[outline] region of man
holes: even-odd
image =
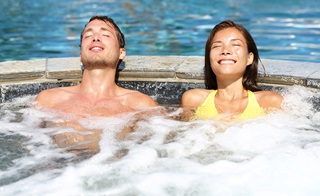
[[[149,108],[158,105],[151,97],[140,92],[119,87],[115,82],[117,67],[124,58],[126,54],[124,49],[125,43],[124,36],[112,19],[106,16],[93,16],[86,25],[81,35],[80,42],[80,53],[81,61],[84,67],[82,82],[77,86],[54,88],[40,92],[36,98],[36,100],[41,106],[65,113],[73,114],[80,118],[92,116],[109,116],[122,113],[133,112],[143,108]],[[99,143],[102,130],[88,130],[84,128],[75,120],[70,121],[68,120],[62,123],[58,123],[59,127],[73,128],[77,131],[54,134],[53,138],[59,146],[65,148],[68,152],[72,152],[76,154],[94,154],[100,151]],[[125,137],[126,133],[130,132],[131,124],[125,126],[120,134],[121,139]],[[58,125],[55,123],[45,122],[41,125],[45,127]]]
[[[158,105],[151,97],[140,92],[119,87],[115,82],[116,73],[118,64],[125,58],[126,52],[124,48],[125,44],[124,36],[112,19],[106,16],[93,16],[86,25],[81,35],[80,42],[80,55],[84,68],[82,83],[76,86],[55,88],[43,91],[36,97],[36,101],[42,106],[60,111],[74,114],[80,117],[91,116],[108,116],[126,112],[131,112],[141,108],[153,107]]]

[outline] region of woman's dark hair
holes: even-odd
[[[205,83],[206,89],[217,89],[218,87],[215,73],[212,70],[210,62],[210,53],[212,45],[212,42],[215,35],[218,31],[228,28],[235,28],[240,31],[240,32],[244,37],[247,45],[247,49],[249,53],[253,53],[254,57],[253,62],[252,64],[247,66],[243,77],[243,82],[242,82],[245,89],[253,91],[257,91],[261,90],[257,85],[258,67],[260,59],[259,57],[258,50],[254,41],[251,35],[250,34],[242,25],[234,23],[234,22],[229,20],[225,20],[220,23],[213,28],[210,33],[207,40],[205,48]]]
[[[107,16],[92,16],[88,22],[85,26],[85,28],[88,24],[89,23],[94,20],[99,20],[103,21],[108,24],[108,23],[111,24],[116,31],[117,33],[117,37],[120,47],[120,48],[124,48],[125,46],[125,38],[123,34],[120,29],[114,21],[113,19]],[[83,30],[80,37],[80,45],[79,45],[81,48],[82,37],[83,39],[83,34],[84,30]]]

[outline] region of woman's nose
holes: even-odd
[[[231,54],[231,50],[228,46],[224,46],[223,45],[221,54],[224,55],[230,55]]]

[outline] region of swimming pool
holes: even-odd
[[[204,44],[211,28],[220,21],[227,19],[231,19],[244,25],[252,34],[259,48],[261,57],[267,59],[320,62],[320,18],[320,1],[297,0],[269,1],[247,0],[216,0],[212,1],[202,0],[168,1],[134,0],[130,1],[122,0],[118,1],[110,0],[105,1],[97,0],[72,0],[60,1],[50,0],[40,1],[32,0],[28,1],[20,0],[2,2],[0,9],[1,16],[0,21],[0,61],[33,59],[38,58],[70,57],[79,56],[79,35],[84,25],[92,15],[98,14],[109,15],[115,19],[125,34],[127,41],[127,55],[189,55],[202,56],[204,52]]]
[[[58,147],[52,136],[57,133],[68,133],[75,130],[65,128],[57,129],[53,127],[42,128],[38,125],[44,120],[57,122],[61,120],[54,114],[36,110],[30,106],[34,96],[24,96],[16,99],[12,102],[4,102],[0,104],[0,147],[1,151],[0,170],[0,195],[63,195],[67,194],[84,195],[208,195],[216,194],[221,195],[280,195],[289,194],[318,195],[320,191],[318,184],[320,173],[319,165],[320,161],[320,112],[319,91],[300,86],[287,86],[281,92],[285,98],[285,112],[275,113],[268,116],[243,123],[218,123],[214,121],[181,122],[175,119],[180,110],[176,108],[170,108],[167,116],[155,115],[140,121],[135,125],[135,132],[128,133],[123,139],[118,137],[123,124],[131,125],[132,115],[125,116],[83,119],[79,122],[89,129],[103,129],[99,144],[102,150],[96,154],[77,157]],[[64,31],[58,30],[61,24],[68,25],[65,20],[53,21],[51,26],[46,19],[36,19],[27,33],[37,34],[38,38],[33,37],[27,47],[33,54],[40,47],[45,58],[60,55],[72,56],[69,43],[55,48],[52,39],[48,40],[41,34],[43,25],[53,33],[66,35]],[[302,68],[298,73],[279,62],[271,64],[267,63],[267,73],[273,73],[277,80],[293,84],[301,82],[315,88],[319,87],[318,69],[311,70],[305,68],[306,62],[299,64]],[[27,8],[31,5],[45,11],[41,14],[50,14],[51,9],[60,8],[58,15],[69,9],[64,4],[55,1],[56,5],[44,6],[34,1],[29,4],[22,1],[16,1],[17,5]],[[32,70],[30,78],[15,77],[26,80],[25,84],[21,84],[13,88],[13,94],[26,92],[39,84],[29,83],[35,77],[41,77],[42,71]],[[75,8],[80,5],[89,10],[93,8],[100,9],[98,1],[65,1]],[[194,67],[200,65],[197,69],[201,69],[201,64],[192,62],[189,66],[181,66],[186,72],[179,70],[172,77],[179,75],[198,77],[193,71]],[[142,52],[149,47],[144,41],[148,36],[139,31],[143,27],[139,26],[132,32],[141,35],[141,39],[136,42],[145,46],[135,50]],[[170,74],[171,67],[160,65],[158,75]],[[146,89],[164,93],[161,85],[152,84]],[[119,1],[123,5],[127,4],[130,9],[141,11],[135,3]],[[132,63],[138,73],[146,75],[144,66]],[[10,44],[18,51],[24,53],[15,41],[23,38],[11,39]],[[68,41],[76,43],[80,26],[74,35],[68,36]],[[4,81],[1,85],[1,94],[11,91]],[[80,22],[84,24],[93,12],[88,12],[81,16],[84,20]],[[27,63],[23,62],[21,67],[33,68],[36,62]],[[40,59],[48,65],[55,65],[54,59]],[[165,52],[168,45],[162,48],[157,43],[155,51]],[[227,4],[246,4],[241,1],[227,1]],[[65,59],[60,59],[61,67],[68,67]],[[46,76],[52,77],[54,70],[47,70]],[[170,9],[169,3],[165,1],[160,5]],[[176,22],[173,22],[172,32],[176,32]],[[12,13],[19,12],[13,4]],[[114,6],[110,12],[119,14]],[[38,16],[29,10],[25,9],[32,16]],[[166,77],[162,83],[170,83]],[[300,1],[295,1],[295,5],[301,5]],[[59,18],[53,14],[51,20]],[[66,41],[57,39],[58,44]],[[193,8],[197,8],[198,4],[194,2]],[[39,58],[29,55],[25,55],[29,58]],[[155,59],[147,58],[146,63]],[[171,61],[170,66],[178,67]],[[119,5],[119,3],[107,1],[112,4]],[[159,37],[154,37],[160,39],[162,34],[160,29]],[[10,78],[15,76],[15,73],[10,73]],[[192,87],[192,83],[182,87]],[[159,94],[161,99],[167,94]],[[79,20],[74,14],[72,19]],[[129,65],[129,71],[124,73],[131,75]],[[63,77],[70,76],[64,72]],[[181,49],[180,41],[177,50]],[[177,61],[179,57],[171,57]],[[170,39],[162,43],[169,43]],[[78,48],[74,50],[78,55]],[[145,88],[144,84],[138,87]],[[281,73],[286,73],[285,78]],[[286,75],[296,76],[291,78]],[[136,58],[132,62],[138,62]],[[41,68],[47,68],[41,64]],[[1,101],[5,98],[1,96]]]

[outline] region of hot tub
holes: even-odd
[[[0,62],[1,76],[0,149],[0,195],[242,195],[316,195],[320,193],[318,183],[320,179],[320,70],[320,64],[262,59],[267,74],[260,73],[259,81],[262,87],[277,91],[284,96],[283,111],[272,113],[266,116],[239,122],[197,121],[184,122],[177,119],[181,110],[178,106],[183,91],[193,88],[203,87],[203,58],[196,56],[128,56],[119,67],[117,82],[123,87],[135,89],[150,95],[164,107],[168,108],[168,113],[164,115],[159,113],[136,121],[130,113],[111,117],[95,117],[78,120],[80,124],[89,130],[98,129],[103,130],[99,141],[100,151],[89,155],[76,155],[57,145],[52,136],[56,134],[76,131],[65,127],[45,127],[38,126],[44,121],[62,122],[56,114],[31,107],[36,94],[42,90],[48,88],[78,84],[81,80],[81,64],[78,58],[45,59],[24,61]],[[120,137],[123,126],[130,126],[135,130]]]

